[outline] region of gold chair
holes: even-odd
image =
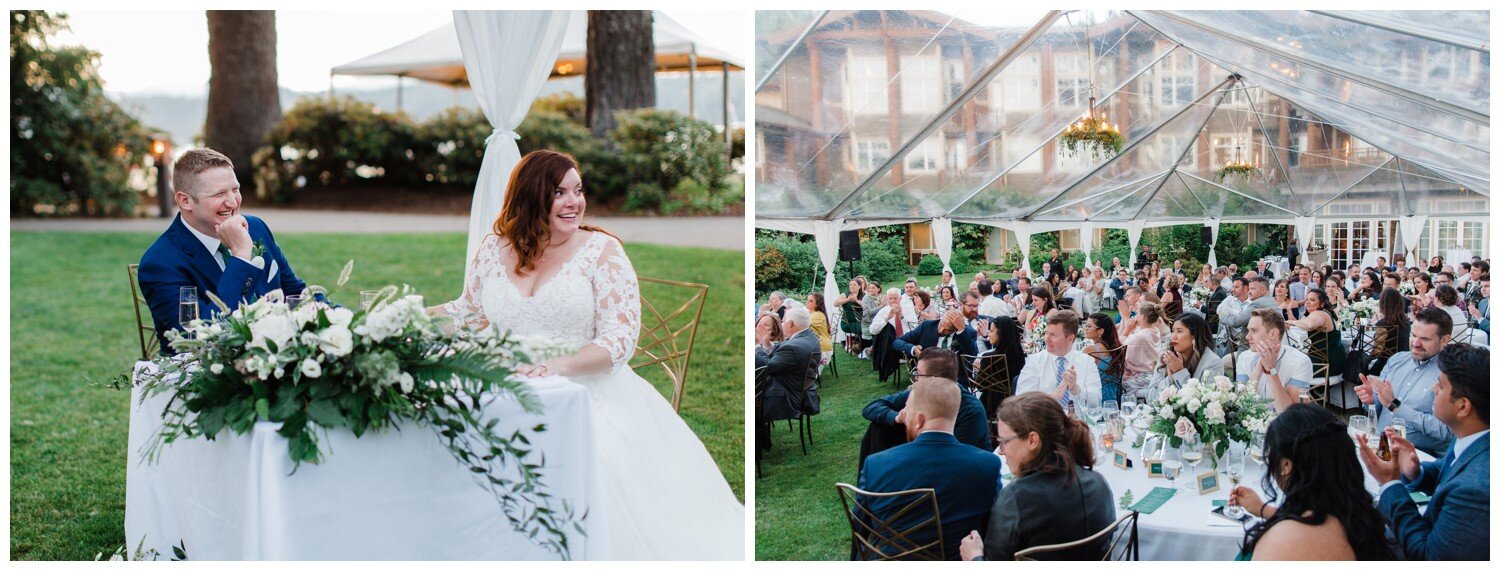
[[[886,493],[868,492],[845,483],[836,483],[851,532],[851,560],[859,561],[880,560],[926,560],[945,561],[943,534],[936,494],[934,488],[923,488]],[[859,501],[863,498],[910,498],[906,504],[900,506],[887,518],[880,518]],[[917,514],[920,519],[913,526],[899,530],[893,523],[909,514]],[[929,530],[935,531],[936,540],[924,542],[911,538],[915,534]]]
[[[1003,354],[997,354],[988,357],[964,355],[960,356],[961,366],[970,373],[972,381],[972,387],[984,393],[990,393],[1002,395],[1006,397],[1013,396],[1007,360]]]
[[[127,264],[127,270],[133,301],[137,326],[136,330],[140,344],[142,360],[150,360],[159,350],[159,343],[151,316],[149,307],[139,286],[138,269],[138,264]],[[143,319],[142,310],[145,306],[145,315]]]
[[[642,294],[643,323],[634,357],[646,357],[630,366],[636,371],[655,365],[660,365],[673,385],[672,405],[675,412],[680,410],[696,334],[710,286],[702,284],[664,280],[642,276],[637,279],[643,284],[655,284],[688,291],[689,297],[668,313],[663,313],[658,307],[664,300],[652,301],[652,297]],[[692,317],[685,322],[677,323],[690,312]]]
[[[1015,552],[1015,561],[1038,561],[1036,555],[1067,550],[1087,545],[1113,535],[1101,561],[1139,561],[1139,541],[1137,524],[1139,512],[1131,511],[1103,529],[1085,538],[1066,543],[1031,547]],[[1122,526],[1129,526],[1123,531]]]

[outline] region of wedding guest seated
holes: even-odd
[[[871,443],[867,452],[862,445],[862,457],[875,453],[906,442],[904,413],[911,393],[911,388],[875,400],[864,408],[861,415],[870,422]],[[954,426],[953,432],[958,441],[986,451],[991,450],[985,410],[979,398],[968,391],[961,391],[961,400]],[[916,379],[940,379],[956,383],[959,366],[957,355],[949,349],[931,348],[922,352],[917,361]]]
[[[1125,369],[1125,361],[1122,355],[1122,344],[1119,338],[1113,321],[1104,313],[1092,313],[1082,323],[1082,330],[1089,343],[1084,350],[1085,354],[1095,359],[1101,384],[1101,396],[1102,402],[1114,401],[1120,403],[1123,390],[1123,380]]]
[[[764,346],[773,348],[784,340],[784,334],[780,319],[775,313],[764,313],[757,318],[755,328],[755,340],[757,356],[757,367],[760,367],[760,357]],[[762,418],[764,410],[755,410],[755,435],[757,446],[757,454],[761,450],[768,447],[770,443],[769,422]],[[764,371],[758,370],[755,379],[755,395],[763,395],[763,391],[767,388],[769,380]]]
[[[1214,343],[1205,318],[1198,314],[1187,313],[1174,322],[1171,329],[1169,348],[1161,354],[1159,373],[1162,377],[1161,386],[1165,386],[1168,381],[1174,386],[1180,387],[1191,378],[1197,379],[1206,384],[1211,383],[1213,378],[1224,374],[1222,360],[1213,350]]]
[[[988,529],[971,530],[962,542],[962,557],[966,560],[1013,560],[1016,552],[1031,547],[1064,543],[1082,539],[1110,525],[1116,518],[1114,495],[1104,477],[1093,470],[1095,460],[1090,429],[1083,421],[1067,417],[1056,401],[1040,393],[1028,393],[1007,399],[998,412],[999,452],[1016,478],[1000,490],[989,510]],[[1038,555],[1043,558],[1057,560],[1099,560],[1104,557],[1111,538],[1103,537],[1095,541],[1069,549]]]
[[[1253,383],[1261,397],[1271,399],[1275,410],[1282,411],[1298,401],[1300,394],[1299,388],[1308,388],[1314,373],[1311,361],[1306,354],[1283,343],[1287,326],[1278,308],[1260,308],[1253,312],[1248,325],[1246,339],[1249,349],[1238,354],[1236,365],[1237,381]]]
[[[1122,380],[1123,390],[1130,399],[1149,397],[1145,393],[1160,357],[1163,343],[1162,339],[1170,334],[1159,304],[1143,300],[1138,306],[1136,314],[1134,318],[1122,324],[1120,331],[1125,348],[1125,375]]]
[[[1405,311],[1407,300],[1396,291],[1388,290],[1381,294],[1372,333],[1368,335],[1369,342],[1360,349],[1349,353],[1346,368],[1351,374],[1362,374],[1379,375],[1391,357],[1400,352],[1408,350],[1410,322]]]
[[[1279,315],[1280,311],[1271,293],[1271,284],[1265,277],[1246,278],[1244,285],[1244,292],[1245,298],[1233,305],[1234,313],[1224,312],[1222,304],[1220,314],[1221,318],[1220,322],[1222,326],[1228,327],[1232,338],[1244,338],[1252,313],[1258,309],[1267,308],[1276,309]],[[1235,292],[1239,293],[1238,285]]]
[[[768,296],[768,300],[765,305],[761,306],[760,313],[763,314],[770,312],[774,313],[780,318],[784,320],[786,311],[790,306],[784,303],[786,298],[785,294],[779,291],[772,291]]]
[[[983,390],[979,396],[986,412],[985,416],[992,440],[994,436],[994,425],[990,422],[1002,401],[1015,393],[1020,373],[1024,366],[1026,357],[1022,344],[1022,331],[1018,322],[1013,317],[1001,316],[990,321],[988,332],[990,349],[981,354],[975,365],[975,376],[989,368],[1000,366],[992,360],[1003,359],[1003,369],[995,369],[995,381],[1003,380],[1009,383],[1009,392]]]
[[[1288,322],[1289,326],[1296,327],[1308,333],[1308,354],[1314,366],[1315,375],[1319,378],[1333,379],[1344,374],[1347,349],[1344,344],[1338,326],[1339,320],[1328,301],[1328,295],[1323,289],[1309,289],[1305,300],[1306,316],[1300,319]]]
[[[886,292],[884,305],[871,320],[872,348],[871,353],[872,365],[879,374],[880,382],[885,382],[901,365],[901,352],[895,349],[893,344],[895,340],[914,328],[918,322],[914,306],[900,303],[900,290],[892,288]]]
[[[1349,438],[1347,425],[1326,409],[1311,404],[1296,404],[1279,413],[1267,428],[1263,448],[1266,470],[1260,486],[1269,496],[1266,502],[1248,486],[1239,486],[1231,490],[1229,502],[1262,519],[1247,529],[1237,560],[1393,560],[1395,554],[1385,537],[1383,521],[1364,486],[1364,476]],[[1278,490],[1285,494],[1278,504]]]
[[[939,320],[927,320],[892,342],[895,349],[912,357],[918,357],[924,349],[935,347],[955,350],[959,355],[961,360],[964,356],[974,357],[977,353],[976,332],[965,324],[964,316],[957,310],[950,310]],[[966,390],[970,387],[969,377],[971,372],[960,369],[959,374],[959,384]]]
[[[1489,303],[1490,295],[1489,276],[1485,275],[1477,279],[1480,284],[1479,293],[1480,297],[1477,302],[1470,305],[1470,315],[1477,328],[1488,334],[1490,322],[1489,317]]]
[[[1409,351],[1398,353],[1390,358],[1380,376],[1360,375],[1361,384],[1354,389],[1362,403],[1374,407],[1374,420],[1377,430],[1383,430],[1398,417],[1406,424],[1406,437],[1420,449],[1436,456],[1447,449],[1453,437],[1452,432],[1434,414],[1433,387],[1438,383],[1439,369],[1434,359],[1451,341],[1452,324],[1446,313],[1433,307],[1417,313],[1415,322],[1410,326]]]
[[[197,289],[199,318],[212,318],[220,312],[216,304],[208,302],[212,293],[232,309],[277,290],[286,295],[302,294],[306,289],[306,283],[296,275],[265,222],[260,218],[242,214],[241,185],[235,176],[232,162],[222,153],[206,148],[188,150],[175,161],[172,177],[175,204],[179,212],[170,225],[144,253],[138,267],[139,288],[149,307],[161,351],[167,354],[174,353],[165,336],[166,332],[180,327],[180,291],[184,286]]]
[[[1469,326],[1468,317],[1458,306],[1459,302],[1458,293],[1451,285],[1440,285],[1436,287],[1434,295],[1435,303],[1434,307],[1448,314],[1453,325],[1453,336],[1462,337],[1466,332]]]
[[[1433,391],[1434,413],[1454,434],[1457,440],[1442,459],[1420,463],[1411,443],[1394,430],[1385,431],[1390,440],[1391,460],[1382,460],[1370,450],[1367,439],[1362,435],[1361,457],[1370,474],[1381,486],[1378,496],[1378,508],[1390,525],[1401,551],[1407,560],[1486,560],[1490,558],[1490,446],[1488,416],[1489,408],[1490,358],[1489,349],[1461,343],[1446,346],[1437,357],[1439,376]],[[1431,498],[1424,514],[1411,496],[1411,492],[1423,492]]]
[[[789,307],[782,325],[786,340],[773,346],[769,337],[758,338],[755,354],[755,367],[762,373],[757,376],[757,384],[764,384],[756,389],[762,396],[762,419],[767,422],[798,418],[808,405],[805,401],[817,398],[816,387],[808,389],[807,394],[803,395],[804,380],[808,370],[810,356],[820,352],[818,336],[808,328],[809,314],[805,308]]]
[[[979,292],[983,300],[978,309],[979,315],[990,318],[1013,315],[1011,306],[1003,300],[999,291],[995,289],[996,283],[989,280],[982,280],[978,286]]]
[[[903,416],[905,430],[910,442],[868,456],[860,473],[858,487],[867,492],[885,493],[931,487],[935,492],[943,535],[942,553],[946,559],[958,560],[960,541],[968,530],[987,530],[989,508],[1001,486],[1000,460],[994,453],[961,443],[953,434],[963,392],[956,384],[945,379],[918,379],[913,383]],[[862,505],[897,530],[912,528],[928,517],[924,510],[915,509],[898,517],[896,512],[907,503],[901,499],[883,498],[863,498]],[[937,540],[937,528],[928,526],[909,538],[915,543],[925,543]]]
[[[1044,338],[1045,349],[1027,357],[1016,386],[1016,395],[1031,392],[1041,392],[1060,402],[1066,410],[1070,409],[1075,401],[1081,399],[1080,406],[1086,404],[1098,405],[1101,401],[1101,385],[1095,361],[1073,347],[1081,324],[1077,314],[1069,310],[1058,310],[1048,317]]]

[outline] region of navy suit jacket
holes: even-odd
[[[969,391],[961,391],[961,400],[954,431],[955,437],[961,442],[986,451],[992,450],[985,409],[979,398]],[[886,426],[895,426],[895,419],[901,410],[905,408],[910,395],[910,388],[877,399],[865,407],[861,414],[866,420]]]
[[[260,268],[242,259],[231,257],[222,271],[214,258],[217,254],[210,252],[187,227],[179,214],[164,233],[150,246],[141,259],[138,270],[140,288],[149,306],[163,353],[172,353],[163,333],[179,326],[179,287],[194,286],[198,291],[200,318],[207,319],[218,314],[219,310],[207,294],[211,291],[232,309],[243,303],[252,302],[272,290],[281,289],[285,295],[299,294],[306,289],[306,283],[297,277],[276,243],[267,225],[259,218],[246,215],[250,236],[263,247],[264,266]]]
[[[960,542],[971,531],[978,530],[982,537],[986,532],[990,507],[1001,486],[999,457],[992,453],[961,443],[951,434],[930,431],[921,433],[914,441],[868,456],[860,475],[858,488],[870,492],[893,492],[921,488],[934,488],[940,512],[945,557],[950,560],[958,560]],[[882,519],[892,516],[896,510],[910,502],[908,498],[865,498],[863,505]],[[909,528],[927,517],[925,510],[915,509],[892,522],[897,529]],[[917,543],[936,540],[936,529],[926,528],[927,533],[911,536]]]
[[[1378,501],[1379,510],[1385,515],[1407,559],[1414,560],[1489,560],[1489,498],[1490,436],[1486,434],[1474,441],[1452,465],[1444,469],[1447,458],[1423,463],[1418,480],[1387,488]],[[1413,490],[1426,493],[1432,497],[1425,514],[1420,513],[1410,494]]]
[[[913,348],[917,346],[925,348],[937,346],[939,341],[938,326],[940,320],[929,320],[923,322],[917,327],[908,331],[902,336],[893,341],[893,346],[898,350],[910,356]],[[977,356],[976,334],[972,327],[965,326],[964,329],[953,334],[950,349],[955,351],[960,356],[958,381],[961,387],[968,389],[970,385],[969,378],[969,371],[963,365],[962,356]]]

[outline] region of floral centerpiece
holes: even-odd
[[[1207,287],[1202,285],[1196,285],[1188,292],[1187,296],[1193,307],[1202,307],[1209,300],[1212,295],[1213,291]]]
[[[1372,318],[1378,310],[1378,300],[1372,298],[1368,298],[1350,303],[1348,307],[1350,312],[1359,318],[1364,319]]]
[[[1403,295],[1413,295],[1416,293],[1414,283],[1410,281],[1401,281],[1398,285],[1398,291]]]
[[[1046,318],[1041,319],[1035,319],[1031,327],[1026,331],[1022,341],[1023,351],[1028,354],[1033,354],[1040,350],[1044,346],[1046,329]]]
[[[1222,456],[1227,450],[1231,441],[1251,443],[1253,433],[1265,431],[1270,419],[1270,408],[1249,383],[1237,383],[1224,376],[1216,376],[1211,384],[1201,382],[1197,379],[1189,379],[1181,388],[1171,387],[1164,389],[1154,405],[1143,405],[1141,412],[1148,420],[1147,431],[1161,435],[1174,447],[1181,445],[1183,438],[1197,433],[1203,442],[1213,444],[1216,456]]]
[[[293,308],[276,292],[232,311],[209,293],[222,312],[213,320],[196,320],[165,334],[176,354],[139,366],[133,380],[141,389],[141,399],[164,393],[172,396],[162,414],[162,426],[146,444],[145,458],[155,461],[163,446],[184,438],[214,439],[226,429],[244,435],[259,421],[282,423],[278,433],[288,440],[288,452],[297,466],[325,459],[318,432],[345,428],[357,435],[391,428],[399,421],[410,421],[433,429],[460,466],[493,494],[513,529],[565,559],[569,557],[567,529],[583,532],[581,518],[568,503],[551,497],[542,479],[545,461],[531,449],[528,435],[546,430],[544,424],[503,434],[496,430],[499,419],[484,417],[481,396],[496,395],[516,401],[528,413],[540,412],[540,403],[523,381],[510,377],[518,365],[542,360],[564,352],[552,342],[517,337],[490,330],[449,332],[427,315],[418,297],[392,286],[383,289],[369,308],[356,311],[309,300]],[[118,389],[133,381],[126,373],[114,383]],[[346,266],[339,285],[346,281],[351,266]]]

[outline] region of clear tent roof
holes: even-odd
[[[963,11],[757,11],[757,218],[800,220],[913,220],[945,217],[966,221],[1124,224],[1133,220],[1283,220],[1303,216],[1370,219],[1417,215],[1438,217],[1487,215],[1489,179],[1489,65],[1487,12],[1393,12]],[[1107,158],[1059,154],[1059,135],[1086,111],[1089,93],[1126,138],[1121,153]],[[1232,159],[1258,165],[1250,176],[1218,178],[1215,171]]]

